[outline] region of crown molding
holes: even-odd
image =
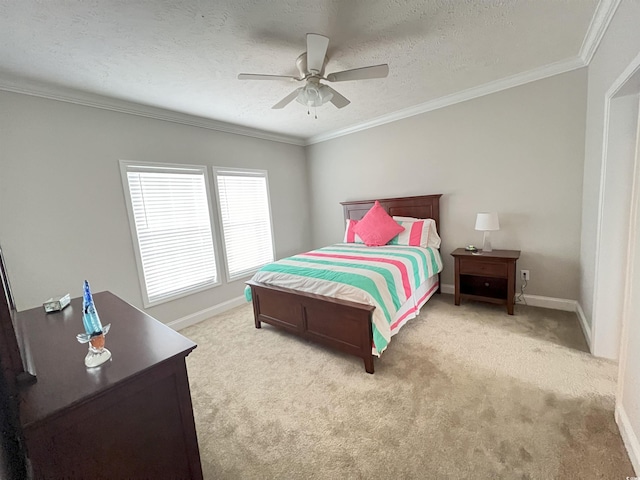
[[[442,108],[504,90],[587,66],[592,59],[619,5],[622,0],[600,0],[590,24],[579,53],[578,57],[554,63],[438,98],[357,124],[306,138],[280,134],[155,107],[60,87],[0,79],[0,90],[23,94],[150,118],[223,132],[301,146],[308,146]]]
[[[194,115],[186,114],[118,99],[65,88],[33,83],[22,81],[18,82],[0,78],[0,90],[86,106],[186,125],[198,127],[216,131],[301,146],[305,145],[304,139],[298,137],[279,134],[210,119]]]
[[[621,1],[622,0],[600,0],[597,6],[586,34],[579,54],[585,65],[588,65],[591,61]]]
[[[576,57],[571,59],[554,63],[535,69],[524,72],[445,96],[391,113],[377,117],[369,121],[310,137],[305,141],[307,146],[375,127],[442,108],[504,90],[587,66],[580,57]]]

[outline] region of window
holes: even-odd
[[[219,203],[219,207],[228,277],[229,281],[248,275],[264,265],[274,260],[274,250],[269,200],[267,172],[258,170],[227,169],[214,167],[214,173]]]
[[[142,289],[145,308],[214,286],[218,283],[210,212],[209,190],[206,167],[182,165],[169,165],[138,163],[121,161],[120,166]]]

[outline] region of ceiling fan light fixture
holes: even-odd
[[[310,83],[299,89],[299,91],[296,100],[300,103],[306,106],[311,107],[317,107],[322,105],[322,102],[319,89],[314,85]]]
[[[332,99],[333,95],[329,88],[327,86],[313,83],[310,83],[298,89],[298,94],[295,100],[308,107],[317,107],[321,106]]]
[[[321,85],[320,89],[320,93],[322,101],[322,104],[329,102],[333,97],[333,94],[328,86],[324,85]]]

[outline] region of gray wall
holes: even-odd
[[[476,212],[498,211],[502,230],[492,233],[493,247],[523,251],[517,269],[529,269],[532,275],[526,293],[559,298],[577,299],[579,289],[579,255],[587,77],[586,69],[581,69],[441,109],[307,147],[311,196],[313,244],[318,246],[341,241],[344,229],[339,201],[435,193],[442,193],[441,214],[444,263],[443,284],[453,284],[453,263],[449,253],[456,248],[470,243],[481,245],[483,233],[474,230]]]
[[[50,296],[66,292],[79,297],[83,279],[89,279],[93,291],[109,290],[138,307],[143,307],[119,167],[119,159],[152,162],[181,163],[264,169],[268,170],[277,258],[307,249],[310,243],[308,220],[307,177],[304,149],[300,147],[141,117],[0,91],[0,238],[19,310],[40,305]],[[243,281],[239,280],[148,309],[150,314],[165,322],[198,312],[243,294]],[[219,272],[224,281],[224,267],[219,264]]]

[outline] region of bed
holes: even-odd
[[[379,318],[385,309],[383,302],[352,301],[302,290],[302,286],[293,289],[291,284],[276,285],[269,281],[259,281],[255,278],[269,278],[260,272],[251,280],[247,282],[253,307],[255,327],[260,329],[263,322],[302,337],[363,359],[366,372],[374,374],[374,357],[381,354],[391,337],[411,318],[415,317],[430,297],[440,291],[439,272],[442,267],[439,253],[399,252],[400,247],[365,247],[361,245],[339,244],[292,257],[297,262],[305,261],[314,264],[324,261],[326,256],[339,256],[341,261],[362,256],[367,253],[362,249],[379,249],[397,257],[416,257],[415,263],[431,273],[417,273],[410,292],[400,293],[392,299],[400,306],[398,313],[389,324],[389,332],[381,332],[384,327]],[[377,200],[390,216],[433,219],[440,234],[439,209],[440,195],[430,195],[384,199]],[[345,220],[360,220],[374,204],[376,200],[342,202]],[[277,268],[267,266],[266,270]],[[420,259],[425,256],[424,264]]]

